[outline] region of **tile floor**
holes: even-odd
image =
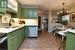
[[[49,33],[45,30],[43,31],[41,31],[43,32],[39,34],[41,35],[37,38],[28,38],[24,40],[24,41],[18,50],[58,50],[58,48],[61,42],[60,38],[58,38],[56,39],[54,35],[52,34],[54,33]],[[60,49],[63,50],[63,48]]]

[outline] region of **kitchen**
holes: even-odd
[[[0,6],[0,17],[1,15],[0,20],[0,50],[16,50],[20,45],[25,38],[30,37],[38,37],[38,20],[37,7],[27,7],[22,9],[26,9],[24,10],[28,9],[29,10],[25,11],[21,14],[23,15],[22,17],[20,16],[21,12],[17,11],[19,10],[18,6],[19,6],[17,1],[15,0],[1,0],[0,3],[1,1]],[[22,14],[25,13],[26,12],[27,16],[25,16],[25,14]],[[27,11],[30,10],[29,12]]]
[[[65,6],[66,4],[64,3],[69,3],[66,5],[69,5],[71,0],[69,1],[59,1],[55,2],[55,0],[49,2],[48,0],[47,1],[43,0],[45,1],[41,0],[40,2],[38,1],[30,0],[32,1],[27,0],[23,1],[25,0],[19,1],[21,0],[0,0],[0,50],[27,50],[25,49],[30,50],[45,50],[43,49],[48,50],[55,50],[59,49],[60,50],[60,49],[67,50],[75,50],[74,45],[75,47],[74,43],[75,41],[74,41],[75,37],[74,39],[75,36],[73,35],[75,32],[74,26],[75,24],[73,24],[75,19],[72,19],[75,18],[74,14],[75,16],[74,10],[75,12],[75,8],[74,6],[70,8],[68,12],[68,8],[66,8],[64,7],[68,7],[70,6]],[[66,33],[64,32],[56,31],[54,27],[59,25],[60,25],[61,25],[67,29],[62,28],[65,29],[62,31],[68,30],[67,41],[66,39],[65,47],[61,47],[62,44],[61,44],[64,40],[65,38],[59,34],[59,32]],[[66,20],[68,21],[62,23],[62,21],[63,21]],[[48,3],[49,4],[51,4],[49,8]],[[69,29],[67,28],[73,28],[71,29],[67,30]],[[56,5],[54,4],[51,3],[56,3]],[[72,12],[72,17],[71,16],[70,12],[71,14]],[[61,8],[61,4],[62,2],[62,6]],[[58,27],[57,27],[58,29],[60,28]],[[62,10],[64,11],[59,11]],[[48,4],[46,4],[47,2]],[[66,9],[65,11],[64,8],[65,9]],[[65,13],[66,11],[66,15]],[[71,23],[70,21],[71,19]],[[72,42],[73,40],[74,42]],[[51,6],[52,5],[54,6]],[[63,9],[62,8],[63,6]],[[68,24],[65,24],[66,23]],[[70,26],[72,27],[69,27]]]

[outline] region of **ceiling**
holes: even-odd
[[[64,5],[66,9],[68,9],[72,7],[74,4],[75,6],[75,0],[17,0],[23,5],[33,5],[38,6],[43,9],[48,10],[56,11],[62,9],[63,6],[62,5],[63,2],[67,4]]]

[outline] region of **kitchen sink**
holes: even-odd
[[[4,27],[7,28],[11,28],[8,26]]]
[[[10,26],[12,27],[7,26],[4,28],[16,28],[20,26]]]
[[[16,28],[20,26],[18,26],[13,26],[10,28]]]

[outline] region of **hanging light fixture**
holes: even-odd
[[[59,15],[64,15],[69,14],[69,11],[64,8],[65,3],[62,3],[63,7],[62,10],[57,13],[58,15],[61,14]]]

